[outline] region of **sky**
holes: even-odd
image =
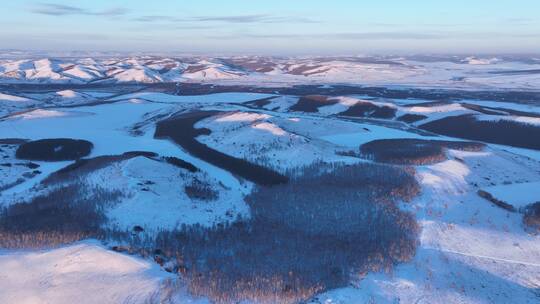
[[[194,0],[145,0],[39,1],[11,0],[2,2],[0,25],[0,49],[71,51],[96,51],[227,54],[296,55],[318,55],[426,53],[453,53],[458,54],[539,53],[540,47],[540,0],[368,0],[270,0]]]

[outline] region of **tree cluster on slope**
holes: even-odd
[[[154,248],[159,248],[159,254],[175,262],[177,270],[186,281],[192,294],[207,296],[216,303],[228,303],[245,300],[266,303],[295,303],[306,300],[318,292],[347,285],[351,278],[359,276],[369,271],[391,270],[394,264],[411,259],[416,249],[418,227],[413,215],[399,209],[395,202],[411,200],[420,190],[411,171],[391,166],[368,164],[337,166],[318,164],[290,171],[290,181],[286,184],[259,187],[246,199],[252,211],[251,218],[209,228],[198,226],[184,226],[177,231],[163,231],[155,238],[144,238],[129,236],[132,248],[138,248],[147,254],[155,254]]]

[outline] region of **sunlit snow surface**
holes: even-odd
[[[1,282],[0,303],[15,303],[44,304],[48,303],[61,304],[79,303],[83,304],[106,303],[142,303],[158,290],[162,280],[170,277],[154,263],[130,256],[113,252],[95,242],[88,241],[82,243],[55,249],[35,252],[25,251],[0,251],[0,276]]]

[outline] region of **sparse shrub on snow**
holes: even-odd
[[[218,199],[219,195],[218,191],[214,189],[208,182],[202,181],[196,178],[193,178],[190,183],[185,186],[184,188],[186,195],[192,199],[207,201],[212,201]]]

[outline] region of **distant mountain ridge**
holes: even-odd
[[[86,84],[103,82],[112,83],[214,82],[225,82],[257,85],[271,83],[308,84],[319,83],[374,84],[442,86],[449,87],[472,87],[519,88],[536,89],[540,81],[540,73],[530,72],[540,70],[540,59],[532,57],[423,56],[394,57],[390,56],[302,57],[275,57],[253,56],[217,57],[189,56],[180,57],[150,56],[108,56],[98,53],[92,57],[32,57],[45,54],[40,53],[30,54],[13,51],[0,53],[0,63],[0,83],[55,83]]]

